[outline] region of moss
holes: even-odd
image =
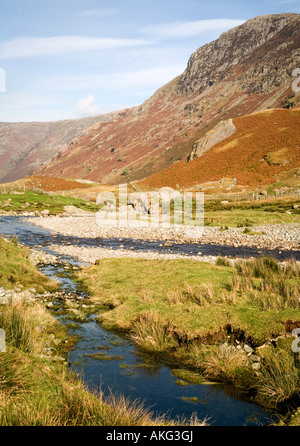
[[[183,386],[188,386],[189,384],[189,383],[183,380],[177,380],[176,383],[177,385],[181,386],[185,387]]]
[[[102,353],[96,353],[92,354],[86,354],[83,356],[90,357],[96,360],[100,360],[107,361],[116,360],[120,361],[125,359],[125,357],[120,355],[110,355],[112,356]]]
[[[207,380],[200,374],[187,369],[172,369],[172,374],[176,377],[187,382],[187,383],[196,384],[202,384]]]
[[[197,397],[181,397],[182,400],[189,403],[197,403],[199,402],[199,398]]]

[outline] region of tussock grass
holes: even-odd
[[[250,261],[240,261],[236,263],[236,272],[233,276],[230,283],[232,290],[240,292],[248,292],[251,300],[255,302],[262,309],[285,309],[287,308],[300,309],[300,265],[294,260],[289,260],[282,266],[275,259],[267,257],[263,257]]]
[[[30,318],[30,312],[28,312],[24,303],[15,303],[7,306],[0,316],[0,326],[4,329],[6,337],[7,344],[26,353],[40,353],[41,343],[37,332]]]
[[[288,351],[284,349],[275,349],[271,347],[267,349],[267,350],[264,356],[260,373],[258,385],[258,391],[259,399],[273,406],[296,395],[300,393],[300,372],[299,368],[295,366],[294,357],[293,359],[292,351]]]
[[[226,257],[219,256],[216,261],[216,265],[219,266],[223,266],[230,267],[231,265],[231,264],[228,259],[224,258]]]
[[[226,302],[231,303],[235,303],[235,296],[233,293],[229,293],[224,290],[220,293],[213,284],[209,283],[204,283],[197,286],[186,283],[185,282],[183,290],[173,289],[167,292],[167,296],[168,302],[172,305],[176,305],[183,304],[188,305],[191,309],[191,305],[202,306],[210,306],[214,304],[224,303]]]
[[[243,373],[247,372],[249,373],[251,372],[249,361],[244,351],[235,349],[233,346],[222,344],[217,348],[209,351],[205,356],[203,360],[202,366],[204,370],[204,375],[211,378],[216,379],[230,381],[235,381],[242,369]]]
[[[170,349],[173,347],[176,347],[176,342],[172,335],[172,328],[171,324],[165,324],[162,318],[155,312],[148,312],[141,315],[138,320],[133,323],[132,330],[131,339],[141,348],[153,353],[160,353]]]

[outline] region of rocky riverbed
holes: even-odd
[[[209,243],[238,247],[243,246],[253,247],[262,249],[299,250],[300,246],[300,223],[286,224],[286,223],[267,225],[253,226],[250,233],[244,232],[246,228],[231,228],[224,230],[218,227],[212,227],[206,226],[202,228],[180,227],[175,228],[153,227],[140,228],[138,227],[113,227],[105,225],[101,226],[97,224],[95,215],[84,215],[64,217],[54,216],[29,218],[28,221],[32,224],[40,226],[54,233],[70,236],[96,238],[126,238],[148,240],[154,240],[171,241],[175,243],[198,243],[199,245]]]

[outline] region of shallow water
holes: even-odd
[[[24,243],[32,247],[37,246],[45,248],[51,244],[66,245],[70,245],[84,247],[96,247],[109,248],[113,250],[118,250],[122,244],[126,250],[132,248],[137,252],[146,252],[150,251],[160,253],[171,254],[182,254],[188,256],[198,255],[201,259],[201,256],[221,256],[246,258],[249,257],[257,257],[263,255],[270,255],[281,261],[292,257],[300,261],[300,251],[268,250],[257,249],[252,247],[240,246],[236,248],[231,246],[212,244],[202,244],[194,243],[178,244],[174,243],[172,247],[167,247],[163,246],[164,241],[159,240],[153,241],[134,239],[122,238],[122,241],[118,238],[95,238],[67,236],[57,234],[53,234],[49,231],[37,226],[32,225],[28,223],[26,218],[0,216],[0,235],[5,232],[6,235],[14,235],[18,236],[21,243]]]
[[[112,393],[116,395],[124,395],[132,401],[137,400],[157,416],[166,414],[169,418],[178,419],[185,417],[187,419],[196,414],[199,419],[208,419],[210,424],[217,426],[262,425],[269,424],[274,417],[272,414],[233,391],[231,387],[215,383],[193,384],[186,382],[184,386],[177,384],[178,379],[172,374],[172,369],[176,369],[176,364],[168,364],[152,356],[141,352],[125,337],[111,331],[104,330],[96,321],[96,315],[91,315],[85,323],[76,323],[72,321],[73,327],[69,328],[69,332],[79,337],[74,349],[69,355],[70,368],[80,375],[89,388],[96,391],[100,389],[107,397]],[[50,266],[40,268],[44,273],[52,278],[59,274],[57,280],[61,281],[64,291],[76,292],[76,283],[71,280],[69,276],[63,277],[64,266]],[[59,320],[65,324],[69,323],[68,317],[58,316]],[[100,354],[108,357],[104,359],[95,359],[93,355]]]
[[[176,384],[177,378],[171,373],[176,364],[168,364],[151,356],[143,354],[127,339],[111,331],[104,330],[95,320],[95,315],[90,315],[87,322],[74,324],[70,329],[71,334],[76,334],[79,338],[74,349],[69,355],[70,368],[80,374],[87,386],[91,389],[96,390],[100,388],[107,396],[111,392],[115,394],[123,394],[132,401],[137,399],[157,415],[166,414],[172,418],[189,418],[195,413],[199,419],[208,419],[209,424],[217,426],[262,425],[269,424],[274,416],[269,412],[232,390],[232,386],[216,384],[190,384],[186,382],[184,386]],[[122,244],[127,248],[127,243],[124,239],[120,242],[115,239],[103,240],[93,240],[58,236],[53,239],[49,231],[31,225],[15,217],[0,217],[0,233],[8,236],[17,235],[21,243],[31,246],[42,245],[44,250],[49,251],[47,247],[51,244],[79,243],[85,246],[94,246],[96,242],[109,243],[114,247]],[[62,283],[62,290],[84,296],[67,273],[62,265],[47,265],[40,268],[49,277],[54,277]],[[100,353],[106,355],[105,359],[96,359],[92,355]],[[191,245],[177,245],[181,249],[186,248],[191,252]],[[62,323],[67,324],[69,319],[58,316]],[[245,257],[254,254],[245,249],[243,253]],[[140,249],[139,243],[131,240],[132,245]],[[67,258],[70,263],[79,264],[76,260]],[[147,250],[151,246],[155,251],[157,246],[149,243]]]

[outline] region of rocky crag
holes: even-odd
[[[154,95],[140,106],[120,112],[111,120],[105,123],[97,123],[68,145],[50,162],[49,161],[36,172],[41,175],[82,178],[113,184],[135,181],[146,177],[187,158],[193,149],[193,145],[202,138],[220,122],[247,115],[251,113],[272,108],[297,106],[300,98],[291,90],[293,70],[300,65],[300,14],[280,14],[257,17],[223,34],[216,40],[198,49],[191,57],[184,73],[158,90]]]

